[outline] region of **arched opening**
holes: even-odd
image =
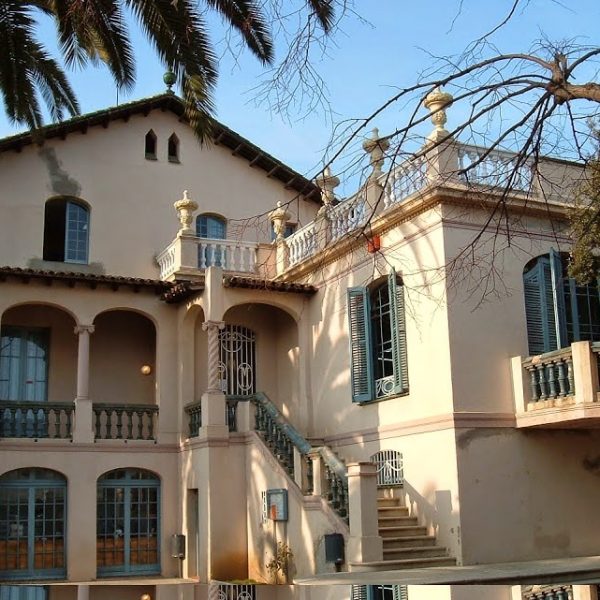
[[[138,573],[153,574],[160,574],[160,480],[154,473],[142,469],[126,468],[108,472],[98,479],[97,508],[97,565],[98,575],[126,575]]]
[[[299,377],[298,370],[299,360],[298,329],[295,320],[285,311],[272,305],[257,303],[236,305],[228,310],[223,317],[227,327],[220,334],[220,362],[222,389],[229,396],[243,396],[259,392],[265,393],[273,403],[277,405],[284,415],[300,427],[303,419],[301,415],[302,409],[299,394]]]
[[[70,437],[72,404],[76,394],[77,339],[74,333],[75,321],[68,313],[56,307],[40,304],[26,304],[13,307],[3,313],[0,328],[0,414],[1,418],[0,435],[7,437]]]
[[[48,469],[26,468],[8,472],[0,477],[0,573],[3,579],[23,579],[64,578],[66,574],[66,513],[65,509],[67,485],[65,477],[59,473]]]
[[[530,355],[536,355],[565,347],[576,341],[600,341],[600,286],[598,281],[585,285],[580,285],[567,275],[568,255],[551,250],[549,254],[536,257],[527,263],[523,272],[524,294],[529,350]]]
[[[157,137],[152,129],[148,131],[145,137],[145,158],[149,160],[157,160]]]
[[[45,205],[43,259],[49,261],[87,264],[89,259],[89,220],[90,214],[89,207],[79,199],[61,197],[48,200]]]
[[[146,316],[130,310],[117,309],[98,314],[94,321],[94,331],[90,339],[90,396],[94,405],[94,426],[96,438],[154,439],[155,433],[154,428],[156,415],[156,331],[153,322]]]
[[[168,138],[168,161],[177,163],[181,161],[180,160],[179,149],[180,145],[178,136],[174,133]]]

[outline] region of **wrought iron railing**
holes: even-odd
[[[185,406],[184,409],[188,416],[189,438],[197,437],[199,433],[199,430],[202,425],[201,402],[196,402]]]
[[[327,486],[326,499],[330,505],[344,521],[348,522],[349,518],[349,506],[348,483],[346,464],[327,446],[322,446],[318,450],[323,461],[325,472],[325,478]]]
[[[531,391],[531,398],[533,402],[538,402],[575,395],[575,385],[574,381],[572,351],[570,346],[563,349],[528,358],[523,361],[523,368],[528,372]]]
[[[522,596],[523,600],[573,600],[573,591],[571,585],[562,585],[551,584],[547,585],[542,585],[526,586],[522,591]]]
[[[256,600],[257,598],[256,585],[247,583],[232,583],[213,581],[209,583],[208,596],[208,600]]]
[[[72,439],[72,423],[74,407],[74,403],[0,401],[0,436],[7,438],[33,438]]]
[[[306,493],[311,493],[313,488],[312,471],[312,461],[309,456],[312,446],[283,416],[270,400],[262,393],[257,393],[251,399],[255,407],[255,428],[271,451],[291,477],[294,478],[294,447],[299,452],[305,465],[307,485]]]
[[[94,403],[93,411],[95,439],[155,440],[156,423],[159,409],[156,405],[95,404]]]

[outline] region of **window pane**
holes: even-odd
[[[67,202],[67,221],[65,245],[65,261],[84,263],[88,263],[88,234],[89,212],[84,206],[71,202]]]

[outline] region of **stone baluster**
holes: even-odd
[[[78,337],[77,381],[77,387],[75,403],[75,421],[73,433],[73,442],[90,443],[94,441],[92,403],[89,397],[89,367],[90,345],[90,336],[94,331],[94,325],[79,325],[75,327],[74,332]]]
[[[269,219],[271,220],[276,237],[275,241],[276,249],[276,274],[281,274],[287,269],[290,263],[289,249],[284,237],[286,225],[292,215],[282,206],[281,202],[278,202],[276,209],[269,213]]]

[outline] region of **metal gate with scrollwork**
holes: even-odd
[[[243,326],[227,324],[219,333],[219,346],[220,350],[219,363],[219,377],[221,389],[226,396],[247,396],[255,393],[255,332]]]

